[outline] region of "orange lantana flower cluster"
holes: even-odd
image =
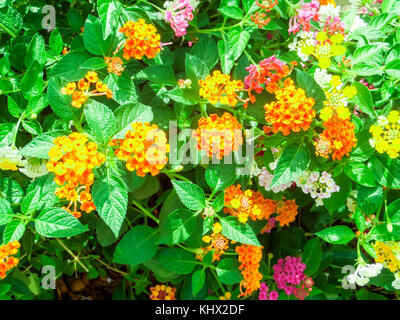
[[[286,200],[278,201],[276,204],[276,211],[277,215],[276,219],[281,227],[286,226],[287,226],[292,222],[293,222],[298,214],[298,207],[296,204],[294,199],[292,200]]]
[[[176,300],[175,298],[176,288],[175,288],[168,286],[157,284],[159,285],[154,286],[150,288],[151,295],[148,297],[152,300]]]
[[[222,227],[219,223],[215,223],[213,226],[213,231],[211,235],[209,236],[205,236],[202,238],[203,242],[210,244],[207,248],[202,248],[203,252],[202,254],[197,256],[198,259],[201,260],[203,259],[204,255],[206,255],[209,251],[214,250],[212,262],[220,260],[220,256],[225,253],[225,251],[229,249],[229,241],[225,236],[221,234],[222,228]]]
[[[71,105],[76,108],[81,108],[83,104],[87,101],[90,96],[97,96],[106,95],[108,99],[113,97],[112,93],[108,86],[98,79],[98,74],[93,71],[89,71],[86,76],[77,82],[71,82],[67,84],[67,86],[62,88],[61,92],[66,95],[72,95],[72,100]],[[92,84],[96,87],[90,92],[90,88]]]
[[[129,21],[124,24],[125,25],[118,30],[123,33],[128,38],[125,42],[123,50],[123,59],[129,60],[132,58],[140,60],[145,56],[150,59],[156,57],[161,50],[160,36],[157,32],[157,30],[154,25],[150,24],[146,24],[145,19],[139,19],[137,22]]]
[[[244,280],[241,281],[240,285],[240,289],[241,293],[239,297],[243,296],[247,296],[251,294],[255,291],[259,289],[260,285],[260,280],[262,280],[263,276],[259,271],[260,262],[262,258],[262,251],[263,247],[258,247],[256,246],[244,244],[240,246],[237,246],[235,250],[239,255],[238,259],[241,264],[239,267],[243,276]]]
[[[225,205],[224,212],[229,214],[238,218],[240,222],[245,223],[249,218],[254,221],[259,220],[268,219],[275,211],[275,201],[268,199],[264,198],[261,192],[257,191],[249,190],[244,191],[241,189],[241,185],[233,185],[225,190]]]
[[[335,115],[327,121],[324,122],[323,125],[325,129],[319,137],[315,143],[316,149],[316,155],[326,158],[329,158],[329,155],[332,154],[332,160],[341,160],[344,155],[348,156],[353,147],[355,147],[357,140],[355,136],[355,125],[348,119],[341,119]]]
[[[146,123],[136,122],[132,124],[132,130],[127,131],[124,139],[116,139],[111,141],[110,145],[119,147],[115,150],[115,155],[121,160],[126,160],[126,168],[130,171],[136,171],[136,175],[143,177],[148,173],[150,173],[154,176],[158,174],[161,169],[165,166],[168,160],[167,154],[169,151],[169,146],[165,132],[159,129],[158,125]]]
[[[233,107],[237,104],[238,98],[236,91],[243,89],[244,85],[242,81],[238,80],[230,80],[230,75],[224,74],[217,70],[211,75],[213,76],[209,75],[203,80],[199,80],[200,90],[199,92],[200,96],[208,100],[212,104],[216,104],[219,102],[222,104],[229,105]]]
[[[122,59],[119,57],[104,57],[105,61],[108,66],[107,70],[109,73],[113,73],[118,76],[120,76],[122,72],[123,72],[125,68],[124,68]]]
[[[206,118],[202,117],[198,123],[198,129],[193,133],[193,137],[198,141],[197,148],[206,152],[211,158],[214,154],[219,159],[230,154],[232,151],[236,152],[243,143],[242,127],[235,117],[228,113],[224,113],[221,117],[216,114],[212,114]]]
[[[241,185],[232,185],[225,190],[225,205],[224,212],[234,216],[238,217],[239,221],[243,223],[247,222],[248,218],[254,221],[259,220],[268,220],[272,214],[277,214],[276,219],[282,227],[289,224],[294,221],[298,213],[297,208],[298,208],[294,200],[287,200],[277,201],[269,199],[265,199],[261,192],[257,191],[249,190],[242,191]]]
[[[92,142],[88,142],[86,134],[77,133],[73,133],[68,136],[59,137],[53,140],[54,146],[50,149],[49,154],[50,160],[47,164],[48,170],[56,175],[54,179],[56,183],[60,187],[56,189],[56,194],[59,198],[68,200],[71,203],[65,209],[77,218],[81,217],[81,212],[78,211],[78,202],[80,205],[80,210],[89,213],[95,209],[90,190],[91,186],[94,181],[94,176],[93,169],[100,166],[105,160],[105,155],[97,151],[98,146]],[[74,205],[73,210],[69,209]]]
[[[274,134],[280,131],[284,136],[288,135],[292,132],[299,132],[301,129],[305,131],[309,129],[310,125],[315,117],[316,112],[313,108],[315,102],[313,98],[307,98],[303,89],[295,87],[293,80],[287,78],[284,82],[284,87],[276,91],[275,94],[277,101],[272,102],[264,106],[265,112],[265,117],[266,121],[272,124],[272,127],[264,127],[264,131],[268,133],[272,130]]]
[[[20,243],[18,241],[14,241],[7,244],[0,246],[0,279],[4,279],[6,277],[6,273],[10,270],[18,265],[19,261],[19,259],[14,257],[13,256],[17,254],[20,247]]]

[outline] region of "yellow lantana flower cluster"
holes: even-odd
[[[237,104],[238,99],[237,90],[243,89],[244,85],[243,81],[237,80],[230,80],[230,75],[223,74],[217,70],[213,72],[212,76],[208,75],[204,80],[199,80],[200,90],[200,96],[208,100],[212,104],[216,104],[219,102],[225,105],[229,105],[233,107]]]
[[[150,290],[151,294],[149,298],[152,300],[176,300],[175,296],[176,290],[175,288],[161,284],[151,287]]]
[[[369,142],[379,153],[387,153],[390,158],[394,159],[399,157],[400,147],[400,115],[399,111],[391,111],[387,117],[383,116],[378,117],[378,122],[370,127],[370,133],[372,133],[372,137]]]
[[[68,95],[72,95],[72,100],[71,105],[76,108],[81,108],[83,104],[87,101],[90,96],[97,96],[106,95],[108,99],[113,97],[112,93],[108,86],[98,79],[98,74],[93,71],[89,71],[82,79],[77,82],[71,82],[61,89],[62,94]],[[91,85],[95,86],[91,91]]]
[[[339,76],[332,76],[330,82],[331,88],[327,91],[325,91],[326,100],[324,102],[324,107],[320,113],[320,117],[323,121],[327,121],[335,115],[344,120],[350,118],[351,114],[350,110],[347,106],[348,100],[352,98],[357,94],[357,89],[353,86],[345,86],[343,89],[342,82]]]
[[[50,149],[49,154],[50,160],[47,164],[48,170],[56,175],[54,179],[56,183],[60,187],[56,189],[56,194],[59,198],[68,200],[71,203],[65,209],[77,218],[81,217],[81,212],[78,211],[78,202],[80,205],[80,210],[89,213],[95,209],[90,192],[90,188],[94,181],[94,176],[93,169],[100,166],[105,160],[105,155],[97,151],[97,144],[88,141],[86,134],[77,133],[73,133],[68,136],[57,137],[53,142],[55,146]],[[70,209],[73,204],[73,210]]]
[[[318,60],[320,69],[326,69],[330,67],[331,63],[331,57],[337,56],[344,55],[346,49],[342,44],[344,40],[344,37],[342,33],[336,33],[330,36],[327,32],[321,31],[316,34],[316,38],[317,42],[316,46],[310,45],[303,46],[301,50],[303,54],[312,55]]]
[[[376,241],[373,247],[377,256],[375,259],[376,262],[382,264],[392,272],[395,273],[400,271],[400,246],[399,242],[395,242],[391,241],[384,242]]]
[[[169,153],[169,146],[165,132],[159,129],[158,125],[146,123],[136,122],[132,124],[132,130],[129,130],[125,135],[125,139],[116,139],[111,141],[109,145],[118,147],[115,152],[115,155],[121,160],[126,160],[126,168],[130,171],[135,171],[137,175],[143,177],[148,173],[150,173],[154,176],[158,174],[161,169],[165,166],[168,160],[167,153]]]

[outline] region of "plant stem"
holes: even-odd
[[[56,239],[56,240],[74,259],[74,261],[75,261],[87,272],[89,271],[85,265],[80,261],[79,257],[74,254],[64,243],[64,242],[59,239]]]
[[[149,217],[157,223],[159,223],[159,219],[157,218],[145,208],[139,203],[136,200],[132,199],[132,204],[133,204],[141,210],[145,215]]]

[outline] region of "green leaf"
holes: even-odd
[[[225,7],[217,9],[222,13],[222,14],[224,17],[231,18],[239,20],[243,19],[243,12],[239,7],[235,7],[234,6],[230,7]]]
[[[209,70],[206,64],[201,59],[196,56],[193,56],[189,54],[185,54],[185,64],[186,76],[187,78],[192,80],[192,86],[198,88],[198,81],[202,79],[206,79],[204,78],[209,75]]]
[[[105,105],[101,103],[94,100],[92,100],[85,106],[84,110],[85,116],[92,134],[96,139],[97,141],[102,143],[105,145],[107,144],[112,136],[115,132],[117,128],[117,121],[112,111]]]
[[[137,79],[147,80],[156,84],[174,86],[178,83],[175,77],[174,72],[172,68],[168,66],[158,65],[154,65],[146,68],[137,73],[136,76]]]
[[[231,46],[229,42],[224,35],[223,39],[218,41],[218,52],[221,62],[221,69],[222,73],[227,74],[229,74],[234,64],[234,51]]]
[[[25,58],[25,66],[29,69],[36,60],[38,62],[40,66],[44,66],[45,62],[46,64],[47,57],[45,49],[45,42],[43,37],[38,33],[33,36],[33,37],[28,46]]]
[[[400,188],[400,160],[396,159],[390,159],[386,156],[382,155],[375,155],[370,158],[368,165],[373,174],[375,181],[380,185],[389,188],[393,188],[397,189]]]
[[[54,145],[53,141],[57,137],[64,135],[66,133],[63,131],[55,131],[51,132],[48,132],[40,135],[34,138],[31,142],[26,145],[20,150],[20,154],[26,157],[34,157],[44,159],[50,159],[48,155],[49,151]]]
[[[85,23],[83,39],[85,47],[89,52],[95,55],[99,55],[105,57],[110,55],[107,53],[112,51],[112,41],[110,36],[106,39],[104,38],[101,24],[99,18],[89,15]]]
[[[196,223],[196,219],[198,216],[193,213],[193,212],[183,208],[178,208],[169,214],[166,221],[160,229],[161,235],[159,243],[164,243],[168,245],[171,245],[183,242],[190,237],[191,234],[195,231]]]
[[[122,5],[119,1],[113,0],[97,0],[97,7],[98,11],[102,24],[104,36],[107,37],[111,34],[117,33],[120,26],[122,26],[124,14],[124,10]]]
[[[189,182],[174,180],[171,181],[180,199],[185,206],[191,210],[195,211],[199,211],[204,209],[205,205],[205,195],[203,189],[195,184]]]
[[[155,258],[155,259],[161,263],[166,270],[180,274],[191,274],[195,267],[199,262],[195,260],[194,254],[179,248],[167,248],[165,249],[161,249]]]
[[[156,254],[158,249],[157,240],[158,234],[158,230],[145,225],[139,225],[141,226],[136,226],[127,233],[124,236],[118,244],[116,248],[114,253],[113,262],[123,264],[134,266],[144,262],[148,261],[153,258]]]
[[[7,32],[10,36],[14,37],[18,34],[21,29],[23,25],[23,19],[21,15],[18,10],[14,9],[11,5],[11,3],[7,4],[8,7],[6,12],[0,12],[0,18],[1,24],[5,27],[0,27],[0,34]]]
[[[301,88],[305,90],[306,94],[307,97],[311,97],[314,99],[315,103],[314,110],[318,110],[323,107],[323,103],[326,99],[324,91],[321,88],[315,81],[313,77],[308,73],[304,71],[298,70],[296,72],[296,78],[297,82],[300,87]]]
[[[59,28],[57,28],[52,31],[52,32],[49,39],[49,44],[51,52],[56,56],[60,55],[62,51],[63,47],[63,41],[60,33],[58,29]]]
[[[362,212],[368,215],[376,212],[379,208],[383,202],[383,191],[382,187],[377,187],[373,188],[367,187],[359,187],[358,190],[357,198],[357,202]]]
[[[132,123],[137,122],[151,122],[153,119],[153,112],[151,107],[140,103],[134,104],[129,104],[122,107],[116,110],[115,115],[117,119],[118,133],[112,138],[117,139],[123,139],[127,131],[132,129]]]
[[[214,191],[218,191],[223,190],[232,185],[236,180],[235,168],[233,165],[223,164],[212,164],[208,166],[208,167],[205,173],[205,177],[206,181],[210,188]]]
[[[10,203],[6,200],[2,198],[0,198],[0,225],[5,225],[9,223],[13,217],[13,212]]]
[[[214,39],[210,36],[202,38],[192,47],[191,54],[203,60],[204,62],[207,66],[210,71],[217,63],[219,58],[218,55],[218,48],[216,43]]]
[[[363,213],[358,206],[356,209],[354,217],[355,222],[358,229],[362,234],[366,228],[366,221]]]
[[[240,57],[245,49],[250,38],[250,33],[245,30],[239,30],[233,29],[229,34],[230,47],[231,47],[234,54],[233,55],[235,61]]]
[[[388,75],[397,79],[400,79],[400,59],[390,61],[385,67],[385,70]]]
[[[42,68],[37,61],[34,61],[28,69],[24,75],[22,79],[20,85],[22,94],[27,101],[32,96],[38,96],[42,92],[44,83],[43,80],[43,72]]]
[[[61,118],[61,119],[69,121],[73,120],[78,119],[78,109],[73,110],[71,104],[71,96],[61,94],[61,90],[64,85],[64,81],[59,77],[52,77],[49,81],[48,86],[47,97],[51,107],[55,114]]]
[[[354,98],[355,103],[359,106],[360,110],[365,113],[369,115],[370,117],[375,118],[376,117],[373,103],[372,96],[368,88],[364,85],[358,82],[353,82],[353,86],[357,89],[357,94]]]
[[[352,61],[353,65],[356,65],[360,63],[365,63],[368,65],[379,67],[381,66],[383,62],[383,58],[380,52],[381,48],[375,45],[364,45],[366,46],[359,47],[354,51]]]
[[[240,264],[237,259],[229,258],[227,258],[220,261],[216,269],[217,274],[220,281],[224,284],[229,285],[233,285],[238,283],[243,280],[243,277],[240,272],[239,269]]]
[[[326,241],[326,242],[334,244],[346,244],[352,240],[355,236],[355,235],[352,230],[348,227],[343,225],[338,225],[340,226],[336,226],[325,229],[314,234]]]
[[[321,262],[322,256],[322,249],[321,244],[318,238],[315,238],[308,240],[304,248],[304,250],[302,256],[302,262],[306,264],[306,268],[305,273],[309,276],[311,276],[315,274],[318,270]]]
[[[25,231],[25,225],[23,221],[19,220],[13,220],[9,223],[8,223],[3,233],[3,243],[5,244],[14,241],[19,241],[22,237]]]
[[[131,103],[137,103],[138,97],[135,86],[131,78],[126,73],[122,73],[121,76],[117,76],[114,74],[109,74],[104,81],[109,87],[113,94],[113,99],[121,105],[125,105]]]
[[[99,57],[91,57],[93,58],[89,58],[86,62],[82,63],[80,67],[84,69],[88,69],[92,70],[101,69],[105,68],[107,65],[104,59]]]
[[[93,200],[99,215],[103,220],[111,229],[117,238],[127,211],[127,204],[128,194],[125,185],[121,179],[115,175],[108,169],[107,173],[94,182],[92,190]]]
[[[274,177],[270,187],[276,186],[291,182],[300,175],[303,171],[307,169],[310,162],[310,155],[308,150],[302,145],[291,144],[284,149],[282,154],[279,159],[274,173]]]
[[[249,245],[260,246],[260,244],[255,233],[251,227],[246,223],[240,223],[236,217],[225,217],[220,219],[222,227],[222,234],[228,238],[228,239],[236,241],[240,243]]]
[[[21,114],[21,111],[16,101],[10,96],[8,96],[7,99],[8,99],[7,102],[8,110],[11,115],[16,118],[19,118]]]
[[[198,269],[200,270],[196,270],[192,275],[192,290],[193,296],[196,296],[200,291],[203,287],[205,282],[205,270],[203,269]]]
[[[363,163],[349,163],[344,167],[344,171],[347,176],[354,181],[359,184],[363,186],[370,187],[374,187],[376,186],[375,177],[373,171],[369,168]]]
[[[92,65],[88,64],[91,58],[93,58],[91,55],[85,52],[71,52],[62,57],[60,61],[51,69],[49,82],[51,82],[53,77],[58,76],[65,78],[65,82],[70,81],[77,81],[84,77],[88,71],[92,71],[91,70]]]
[[[54,238],[58,238],[71,237],[82,233],[89,230],[84,226],[71,214],[65,210],[60,208],[48,208],[43,210],[39,216],[34,220],[35,224],[35,228],[37,232],[41,235],[45,237]]]

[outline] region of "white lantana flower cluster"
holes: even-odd
[[[267,192],[272,190],[275,194],[276,193],[284,191],[289,188],[292,184],[293,183],[289,183],[283,184],[278,186],[270,187],[273,179],[275,177],[264,167],[263,167],[260,172],[258,176],[259,180],[259,185],[265,188]]]
[[[323,205],[323,199],[330,198],[332,193],[340,191],[340,188],[331,177],[331,175],[325,171],[321,173],[317,171],[304,171],[294,182],[300,187],[305,194],[310,194],[313,199],[316,199],[316,206],[320,206]]]
[[[327,69],[323,69],[317,68],[314,73],[314,79],[319,86],[324,89],[328,89],[331,87],[330,83],[332,76],[333,75],[328,74],[326,70]]]
[[[297,34],[293,42],[290,44],[288,46],[291,51],[296,51],[298,56],[301,60],[305,62],[309,60],[309,55],[302,53],[302,48],[305,46],[316,46],[317,42],[315,38],[315,32],[306,32],[302,30],[297,33]]]
[[[375,277],[379,275],[383,267],[383,265],[379,263],[376,263],[372,264],[359,264],[356,269],[354,273],[347,276],[347,280],[349,284],[356,284],[360,286],[364,286],[365,285],[369,282],[370,278]]]

